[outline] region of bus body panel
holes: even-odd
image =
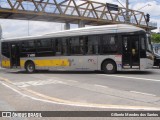
[[[25,67],[25,62],[29,61],[33,61],[35,64],[36,69],[53,70],[81,70],[87,70],[85,71],[92,70],[101,70],[101,66],[103,62],[103,61],[108,60],[112,60],[116,63],[117,67],[117,71],[123,71],[128,69],[122,69],[122,55],[100,55],[96,56],[70,56],[52,57],[37,57],[39,58],[33,57],[25,58],[21,58],[20,63],[21,63],[20,65],[22,69]],[[142,70],[152,68],[153,64],[153,60],[152,59],[144,58],[140,58],[140,69]],[[136,70],[136,67],[135,68]]]
[[[20,60],[20,64],[21,68],[24,68],[27,61],[33,61],[35,65],[36,69],[54,70],[88,70],[101,70],[101,66],[103,62],[103,61],[108,60],[112,60],[116,63],[118,72],[119,71],[122,70],[122,55],[98,55],[94,56],[95,55],[91,56],[65,56],[57,57],[59,56],[51,57],[35,57],[21,58]]]
[[[149,69],[153,67],[153,62],[154,64],[153,60],[151,60],[147,58],[141,58],[140,61],[140,69],[142,70]]]
[[[11,67],[10,60],[9,58],[3,56],[2,59],[1,66],[4,68],[10,68]]]

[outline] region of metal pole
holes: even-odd
[[[2,38],[2,29],[0,24],[0,41]]]
[[[29,29],[30,29],[29,24],[29,18],[28,21],[28,36],[30,36]]]
[[[27,25],[28,23],[28,33],[27,33],[29,37],[29,19],[28,19],[27,23],[28,21]],[[28,10],[28,1],[27,3],[27,12]]]
[[[126,0],[126,17],[125,22],[128,23],[129,23],[130,19],[129,21],[129,15],[128,11],[129,7],[129,0]]]
[[[70,28],[70,23],[67,23],[66,21],[64,28],[65,30],[69,30]]]

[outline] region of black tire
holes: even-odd
[[[35,71],[35,64],[32,62],[27,62],[25,66],[25,68],[28,74],[29,73],[34,73]]]
[[[105,61],[102,65],[102,70],[105,72],[103,73],[109,74],[113,74],[117,72],[117,67],[114,61],[110,60]]]

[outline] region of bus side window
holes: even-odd
[[[2,49],[1,47],[2,51],[2,55],[4,55],[4,56],[9,58],[10,54],[9,48],[9,44],[6,42],[2,42]]]
[[[146,51],[147,47],[146,44],[146,40],[144,36],[140,36],[140,56],[142,57],[146,57]]]
[[[69,39],[65,38],[62,38],[62,53],[63,55],[67,55],[68,53],[68,52],[67,45],[68,47],[67,40]]]
[[[34,50],[31,50],[35,48],[34,41],[24,41],[26,42],[22,42],[21,46],[22,50],[22,52],[32,52]]]
[[[36,44],[37,46],[37,56],[53,56],[54,54],[52,49],[52,45],[51,41],[52,43],[51,39],[44,39],[40,40],[37,40]]]
[[[55,43],[56,51],[56,55],[62,55],[62,46],[61,39],[57,38],[59,39],[55,39]]]
[[[79,38],[80,42],[80,47],[79,45],[80,49],[80,54],[84,54],[84,39],[86,38],[83,37],[81,37]]]
[[[108,44],[112,45],[115,45],[116,43],[115,38],[116,37],[112,36],[110,38],[110,43]]]
[[[145,38],[143,37],[141,37],[140,41],[141,39],[141,50],[146,50],[145,42]]]
[[[100,40],[99,36],[88,36],[85,41],[86,45],[85,43],[86,47],[86,54],[98,54],[99,52],[99,47],[98,42],[99,44],[99,38]]]
[[[112,35],[103,35],[102,40],[102,44],[101,42],[102,46],[102,53],[105,54],[110,53],[117,52],[117,47],[118,49],[117,44],[117,37]]]
[[[72,39],[71,37],[69,41],[71,42],[69,42],[70,46],[70,51],[71,55],[74,54],[84,54],[83,43],[83,39],[80,37],[72,37]]]

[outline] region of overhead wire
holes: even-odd
[[[122,6],[125,8],[125,6],[118,0],[117,0],[121,5]]]

